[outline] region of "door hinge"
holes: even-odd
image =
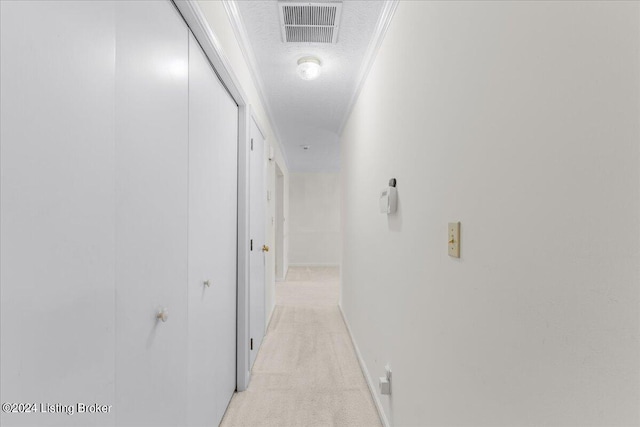
[[[253,151],[254,147],[254,141],[252,137],[251,139],[251,151]]]
[[[250,243],[250,250],[253,251],[253,241],[251,238]]]
[[[253,350],[253,338],[251,338],[250,341],[250,350]]]

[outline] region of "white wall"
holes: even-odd
[[[239,43],[234,33],[233,27],[225,9],[223,2],[219,1],[197,1],[230,63],[248,99],[252,109],[264,131],[267,144],[273,146],[275,151],[275,158],[273,162],[268,162],[266,174],[268,191],[275,193],[275,161],[279,166],[283,173],[285,181],[285,218],[288,213],[288,198],[287,194],[289,177],[289,173],[281,146],[271,124],[252,76],[251,72]],[[275,303],[275,252],[271,251],[267,254],[266,271],[267,281],[265,290],[266,304],[266,322],[270,319]],[[271,202],[267,205],[265,223],[267,227],[267,245],[273,247],[275,242],[275,225],[271,219],[275,214],[275,205]],[[287,243],[287,236],[285,232],[285,247]],[[268,156],[268,150],[265,150],[265,156]]]
[[[288,220],[289,226],[289,265],[340,265],[340,175],[336,173],[292,173],[290,177],[289,190],[289,204],[290,212]]]
[[[343,308],[371,377],[380,377],[387,361],[393,369],[392,397],[380,396],[387,418],[396,426],[630,426],[639,424],[639,243],[640,39],[639,4],[635,2],[401,2],[343,135]],[[398,179],[399,209],[392,217],[378,213],[378,192],[392,176]],[[461,259],[447,257],[447,221],[462,221]]]

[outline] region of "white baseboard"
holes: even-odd
[[[277,277],[276,275],[275,281],[277,282],[281,282],[286,281],[286,279],[288,272],[289,268],[288,265],[282,277]]]
[[[271,308],[267,323],[266,322],[265,331],[265,337],[266,335],[268,330],[275,311],[276,304],[275,305],[275,302]]]
[[[286,281],[287,273],[288,275],[289,266],[287,265],[284,272],[283,276],[281,277],[276,276],[275,279],[276,282],[281,282]]]
[[[338,305],[343,319],[355,350],[361,369],[366,381],[380,419],[384,427],[390,427],[390,424],[383,409],[377,390],[368,370],[353,336],[350,326],[346,318],[341,305]]]
[[[289,267],[340,267],[340,263],[291,263],[290,262]]]

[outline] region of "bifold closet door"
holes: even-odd
[[[3,402],[57,404],[95,403],[113,406],[107,414],[1,414],[1,425],[154,426],[217,425],[235,389],[236,313],[237,147],[238,109],[220,82],[171,1],[5,1],[0,2],[1,131],[0,138],[0,217],[1,393]],[[164,308],[168,316],[164,322],[155,316]]]
[[[0,234],[1,390],[2,402],[36,403],[36,413],[1,413],[0,424],[5,427],[24,425],[77,426],[114,425],[114,414],[77,413],[75,403],[114,404],[114,219],[113,212],[114,190],[114,77],[115,67],[114,4],[109,2],[0,1],[1,166]],[[49,408],[40,403],[73,405],[74,414],[40,412]]]
[[[188,421],[190,426],[218,425],[235,390],[236,336],[236,263],[237,239],[237,171],[238,107],[222,85],[195,39],[190,35],[189,52],[189,365]]]
[[[170,1],[118,1],[116,18],[116,281],[116,420],[118,426],[181,426],[186,424],[187,392],[187,306],[188,168],[188,28]],[[164,308],[169,313],[166,322],[156,318],[156,313]]]

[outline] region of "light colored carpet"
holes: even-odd
[[[247,426],[251,427],[266,426],[356,426],[368,427],[381,426],[374,404],[359,366],[355,352],[338,307],[339,289],[339,272],[337,268],[291,267],[286,282],[276,283],[276,307],[252,371],[252,379],[246,392],[235,393],[220,426],[226,427]]]

